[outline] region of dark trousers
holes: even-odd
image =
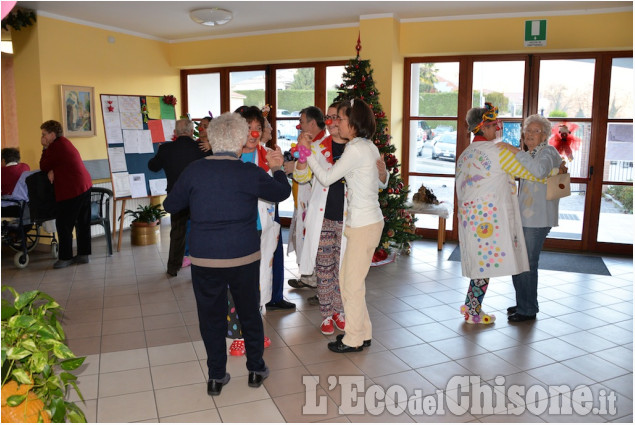
[[[59,260],[69,260],[73,258],[73,251],[72,247],[73,235],[73,228],[76,232],[77,242],[77,255],[91,255],[91,243],[90,224],[91,218],[90,195],[90,189],[82,194],[74,198],[58,202],[58,212],[56,220],[56,225],[59,242]]]
[[[273,260],[272,295],[271,302],[275,303],[283,300],[284,274],[284,264],[283,245],[281,229],[278,238],[278,244],[274,254]],[[275,217],[275,221],[279,223],[280,222],[277,205],[276,204]]]
[[[247,265],[228,268],[211,268],[192,265],[192,282],[197,304],[200,331],[207,353],[208,359],[209,379],[223,379],[226,373],[227,351],[225,338],[227,330],[227,292],[228,286],[235,303],[236,309],[240,318],[245,345],[247,362],[247,369],[251,372],[260,372],[265,370],[265,363],[263,359],[264,345],[264,332],[260,309],[259,272],[260,260]]]
[[[181,268],[185,251],[185,244],[187,227],[187,223],[189,219],[189,208],[170,215],[171,217],[170,244],[167,268],[168,272],[173,272],[175,273]]]

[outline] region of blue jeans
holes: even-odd
[[[530,270],[527,272],[512,276],[514,286],[516,291],[517,313],[522,315],[529,316],[535,315],[539,310],[537,297],[538,275],[538,264],[541,251],[545,240],[550,231],[551,227],[535,228],[523,227],[523,231],[526,244]]]

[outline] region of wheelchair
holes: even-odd
[[[45,174],[40,172],[36,172],[23,179],[28,188],[29,200],[19,199],[3,196],[1,213],[2,217],[2,223],[1,230],[2,242],[16,252],[14,256],[14,265],[21,270],[29,265],[29,254],[38,244],[41,239],[50,238],[51,254],[54,258],[58,258],[59,252],[59,244],[56,237],[56,233],[46,234],[42,231],[43,226],[46,221],[55,220],[57,210],[54,199],[53,189]]]

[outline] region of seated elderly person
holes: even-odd
[[[1,195],[11,195],[20,177],[25,171],[29,171],[30,167],[25,163],[21,163],[19,150],[15,148],[4,148],[1,152]]]
[[[260,237],[256,226],[258,198],[273,202],[281,202],[289,196],[291,189],[282,167],[284,159],[279,148],[268,153],[266,159],[273,173],[273,178],[253,163],[244,163],[239,159],[249,134],[248,123],[237,113],[226,113],[209,122],[208,135],[214,155],[193,162],[182,173],[164,202],[165,209],[172,214],[189,207],[191,223],[190,251],[192,266],[192,282],[196,299],[201,333],[207,353],[209,369],[207,391],[209,395],[218,395],[231,378],[226,371],[227,354],[226,341],[227,290],[229,285],[242,326],[249,374],[248,383],[249,387],[259,387],[270,372],[263,361],[264,333],[260,310],[259,274],[260,264]]]

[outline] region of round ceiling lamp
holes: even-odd
[[[232,12],[224,9],[218,8],[206,8],[204,9],[197,9],[190,12],[190,17],[193,21],[202,25],[209,26],[213,26],[222,25],[227,23],[232,20],[233,16]]]

